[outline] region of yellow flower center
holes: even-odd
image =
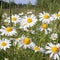
[[[46,29],[47,28],[47,24],[42,24],[42,28]]]
[[[6,30],[7,32],[11,32],[12,30],[12,28],[11,27],[7,27]]]
[[[35,45],[34,50],[40,50],[40,49],[37,45],[36,47]]]
[[[33,22],[32,21],[32,18],[28,18],[27,21],[29,23]]]
[[[12,21],[16,21],[18,19],[16,17],[12,17],[11,19]]]
[[[59,50],[60,49],[56,46],[53,46],[51,49],[53,53],[57,53]]]
[[[56,14],[57,18],[58,16],[59,18],[60,14]]]
[[[6,42],[2,42],[1,45],[2,46],[6,46],[8,44]]]
[[[48,13],[47,15],[46,13],[44,16],[45,19],[48,19],[49,17]]]
[[[29,38],[25,38],[23,42],[25,44],[29,44],[30,43],[30,39]]]

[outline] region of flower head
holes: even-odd
[[[1,30],[0,28],[1,35],[13,36],[14,35],[17,33],[15,29],[12,27],[8,27],[10,26],[6,27],[2,26]]]
[[[50,58],[52,58],[52,57],[56,60],[56,59],[59,60],[60,50],[60,44],[59,43],[57,44],[48,43],[48,46],[44,47],[47,49],[46,54],[50,54]]]
[[[19,15],[15,14],[15,15],[10,16],[12,17],[8,17],[5,19],[5,23],[6,22],[10,23],[10,18],[12,22],[13,23],[15,24],[20,23],[21,17],[20,19]]]
[[[49,24],[52,20],[52,19],[49,13],[47,13],[43,11],[43,13],[40,13],[39,16],[40,17],[39,21],[43,21],[41,22],[44,23]]]
[[[11,44],[10,45],[11,42],[10,41],[6,39],[2,39],[1,41],[0,39],[0,49],[7,50],[5,49],[10,48]]]
[[[30,38],[26,37],[23,35],[22,36],[20,39],[20,45],[18,46],[25,48],[23,49],[30,48],[31,48],[32,42]]]
[[[22,28],[26,31],[28,31],[27,27],[28,28],[34,26],[36,24],[37,20],[36,16],[32,14],[33,15],[28,16],[24,16],[21,21],[20,24],[20,28]]]
[[[38,27],[38,30],[43,31],[45,31],[45,34],[47,34],[53,31],[52,30],[52,29],[48,27],[48,24],[44,23],[43,23],[39,29]]]
[[[51,37],[49,37],[53,40],[56,40],[58,37],[59,36],[55,33],[51,34]]]

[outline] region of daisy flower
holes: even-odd
[[[4,60],[8,60],[8,58],[4,58]]]
[[[21,16],[25,14],[24,13],[22,12],[17,15]]]
[[[48,24],[52,21],[52,17],[51,19],[50,14],[43,11],[43,13],[40,13],[39,16],[39,18],[40,16],[39,21],[43,21],[41,22],[44,23]]]
[[[55,59],[60,60],[59,58],[60,52],[60,44],[59,43],[57,44],[48,43],[48,44],[45,48],[47,49],[46,54],[50,54],[50,58],[54,58],[52,59],[57,60]]]
[[[7,13],[5,13],[1,16],[4,18],[7,18]]]
[[[49,37],[53,40],[56,40],[58,37],[59,36],[55,33],[51,34],[51,37]]]
[[[14,41],[15,46],[16,45],[19,44],[20,40],[20,36],[19,38],[15,38]]]
[[[0,49],[7,50],[5,49],[10,48],[11,44],[10,45],[11,42],[10,41],[6,39],[2,39],[1,41],[0,39]]]
[[[35,34],[35,31],[34,30],[30,30],[30,32],[31,34]]]
[[[0,28],[1,35],[12,36],[16,34],[17,33],[15,29],[12,27],[8,27],[10,26],[6,27],[2,26],[1,30]]]
[[[29,30],[27,28],[34,26],[36,24],[37,20],[36,16],[32,14],[33,15],[28,16],[24,16],[20,22],[20,28],[23,28],[25,30]]]
[[[32,11],[28,11],[27,14],[32,14]]]
[[[28,30],[26,31],[32,34],[35,34],[35,31],[33,30]]]
[[[55,20],[59,19],[58,20],[60,19],[60,10],[58,13],[52,14],[52,16],[54,19]]]
[[[31,46],[33,43],[30,38],[23,36],[20,38],[20,42],[19,46],[25,48],[23,49],[30,48],[31,48]]]
[[[38,52],[44,52],[44,49],[41,47],[39,47],[35,45],[35,47],[34,45],[32,49],[36,52],[40,51]]]
[[[20,19],[19,15],[15,14],[16,15],[12,15],[11,18],[12,23],[16,24],[20,22],[21,18]],[[10,23],[10,17],[9,17],[4,21]]]
[[[43,31],[45,31],[45,34],[47,34],[53,31],[52,30],[51,28],[48,28],[48,25],[44,23],[43,23],[39,29],[38,27],[38,30]]]

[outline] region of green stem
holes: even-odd
[[[14,60],[14,51],[13,40],[11,42],[12,45],[10,51],[10,58],[8,59],[13,60]]]
[[[3,9],[2,4],[2,0],[1,2],[1,6],[0,9],[1,7],[0,12],[0,29],[1,27],[1,26],[2,22],[1,24],[2,18],[2,14],[3,12],[2,7]]]
[[[10,18],[10,25],[12,26],[11,14],[11,4],[10,0],[9,1],[9,6]]]

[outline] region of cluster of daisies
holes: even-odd
[[[18,45],[19,48],[21,48],[21,47],[25,49],[29,48],[30,49],[35,51],[36,52],[41,52],[45,54],[50,54],[50,58],[54,57],[52,58],[55,60],[57,60],[55,59],[59,60],[60,52],[60,43],[57,42],[56,44],[50,42],[47,44],[48,45],[44,47],[46,48],[43,48],[39,46],[38,46],[32,41],[32,37],[31,39],[29,35],[29,37],[24,35],[25,34],[21,34],[23,35],[18,38],[15,38],[13,37],[19,35],[20,32],[17,31],[21,30],[24,31],[28,34],[30,31],[32,35],[33,34],[34,35],[35,34],[35,30],[31,29],[29,29],[37,25],[39,27],[36,27],[36,30],[42,32],[44,32],[45,35],[51,34],[50,38],[53,42],[54,41],[58,40],[58,36],[57,32],[54,32],[53,34],[53,27],[49,26],[52,22],[57,21],[59,21],[60,19],[60,12],[52,14],[48,13],[47,13],[43,11],[42,13],[39,13],[39,16],[35,16],[32,12],[27,12],[25,15],[23,12],[18,14],[13,14],[12,16],[8,16],[5,12],[2,16],[3,17],[3,21],[4,25],[3,23],[4,26],[1,26],[0,32],[0,36],[1,36],[0,38],[0,49],[3,50],[1,49],[5,50],[11,47],[11,40],[14,40],[14,46]],[[11,22],[13,26],[10,26]],[[37,24],[40,23],[39,25]],[[3,37],[5,38],[1,38],[2,37]]]

